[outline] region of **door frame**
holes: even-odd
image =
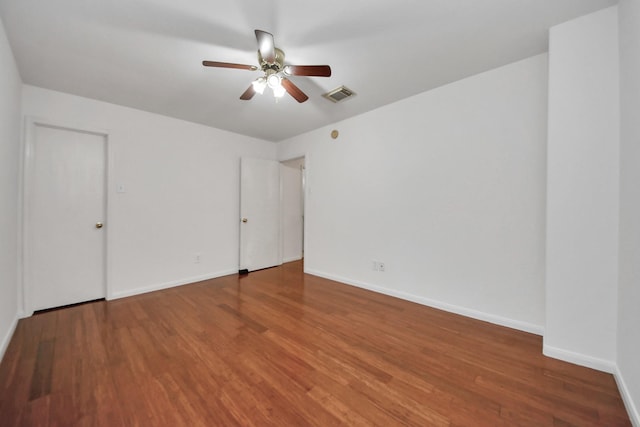
[[[108,131],[94,127],[81,124],[64,122],[44,119],[28,116],[25,120],[23,131],[24,136],[21,140],[19,186],[18,241],[18,277],[19,289],[18,296],[19,316],[22,318],[32,316],[34,311],[31,297],[33,291],[26,279],[26,273],[29,267],[28,262],[30,226],[28,219],[29,215],[29,202],[33,189],[31,178],[34,171],[34,156],[36,132],[37,127],[43,127],[90,134],[103,137],[105,142],[104,170],[105,172],[103,193],[105,206],[104,221],[107,225],[104,229],[104,256],[103,260],[104,270],[103,285],[106,299],[112,299],[112,289],[109,279],[111,274],[110,233],[112,213],[112,209],[109,196],[114,185],[111,180],[112,175],[113,156]]]

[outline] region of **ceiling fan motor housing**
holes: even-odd
[[[258,61],[262,70],[266,72],[268,70],[274,70],[275,72],[279,72],[283,69],[284,65],[284,61],[285,55],[283,51],[278,48],[274,48],[275,52],[275,60],[272,64],[263,59],[263,58],[259,50],[258,52]]]

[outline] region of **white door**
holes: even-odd
[[[240,210],[240,270],[253,271],[282,264],[280,237],[280,163],[268,160],[248,158],[241,158]]]
[[[27,167],[25,224],[26,230],[25,278],[29,306],[33,311],[81,302],[105,297],[105,225],[105,206],[106,136],[68,129],[33,124],[29,163]]]

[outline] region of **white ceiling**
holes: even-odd
[[[54,0],[0,0],[0,11],[22,78],[25,83],[179,118],[267,140],[278,141],[361,113],[456,80],[546,51],[549,27],[581,15],[615,4],[617,0],[326,0],[315,2],[295,0]],[[301,65],[329,64],[334,72],[331,78],[291,77],[295,84],[311,98],[302,105],[286,94],[277,104],[268,90],[249,101],[240,101],[239,97],[260,72],[202,67],[202,59],[257,65],[255,28],[274,33],[276,45],[286,53],[286,63]],[[358,95],[342,103],[333,104],[320,94],[344,84]]]

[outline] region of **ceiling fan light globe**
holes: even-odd
[[[274,96],[274,97],[279,98],[281,98],[286,92],[285,88],[281,86],[277,86],[277,87],[272,88]]]
[[[267,83],[269,87],[275,91],[276,88],[281,88],[281,77],[277,74],[270,74],[267,78]]]
[[[265,88],[267,84],[264,78],[260,78],[252,82],[253,88],[257,93],[262,94],[264,93]]]

